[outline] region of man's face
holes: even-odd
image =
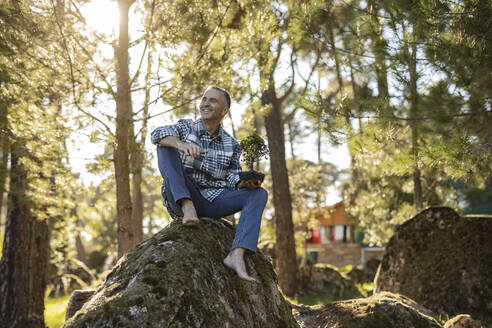
[[[202,120],[216,120],[220,121],[227,113],[229,109],[227,105],[226,100],[224,96],[221,92],[217,90],[212,88],[208,88],[205,92],[201,100],[200,107],[200,112]]]

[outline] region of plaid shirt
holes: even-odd
[[[176,124],[156,128],[151,134],[152,143],[157,144],[163,138],[167,136],[174,136],[187,143],[195,144],[199,146],[202,153],[198,158],[186,155],[180,151],[181,160],[186,172],[198,185],[202,195],[211,203],[225,189],[237,189],[236,184],[240,181],[239,174],[241,167],[239,161],[241,153],[239,143],[220,126],[218,133],[215,137],[211,137],[204,127],[201,118],[194,122],[190,119],[181,119]]]

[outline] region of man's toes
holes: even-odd
[[[240,276],[240,278],[246,281],[251,282],[257,282],[255,281],[257,280],[252,277],[248,275],[244,275],[246,276]]]
[[[195,218],[186,218],[188,219],[183,219],[183,225],[188,226],[197,226],[199,224],[199,220]]]

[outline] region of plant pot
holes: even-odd
[[[239,174],[240,180],[246,181],[247,180],[252,180],[259,181],[263,182],[265,175],[262,173],[255,171],[247,171],[243,172],[240,172]]]

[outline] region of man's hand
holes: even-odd
[[[257,180],[242,180],[237,184],[238,189],[241,188],[256,189],[260,187],[262,183],[261,181]]]
[[[186,142],[179,141],[177,149],[181,151],[187,155],[196,158],[200,157],[200,147],[197,145],[189,143],[184,143]]]

